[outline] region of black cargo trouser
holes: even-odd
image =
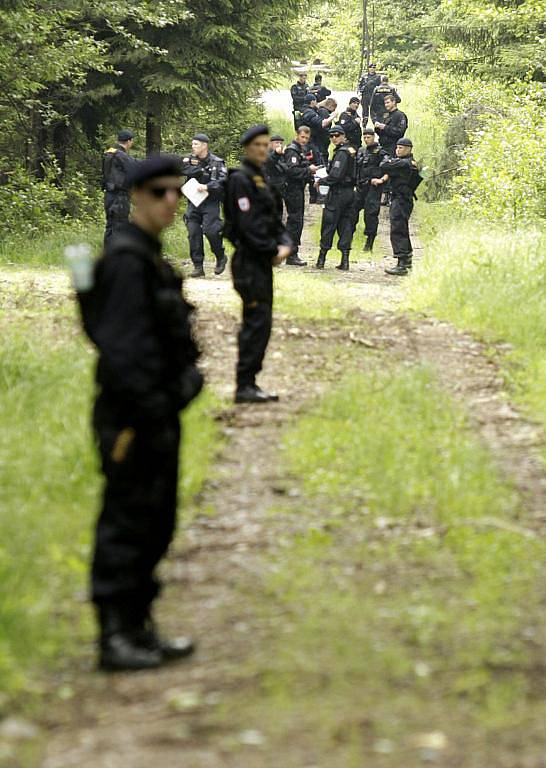
[[[151,426],[130,428],[120,414],[119,406],[103,392],[96,400],[93,416],[93,426],[100,454],[105,481],[102,508],[97,524],[94,556],[92,568],[92,599],[96,605],[113,604],[122,608],[125,614],[137,618],[142,615],[159,592],[160,585],[154,574],[156,566],[167,550],[174,534],[176,518],[180,433],[179,415],[174,413],[168,418]]]
[[[338,232],[338,250],[345,253],[351,249],[354,227],[354,191],[353,187],[348,186],[339,188],[331,186],[323,211],[321,229],[320,249],[327,251],[332,248],[334,235]]]
[[[413,208],[413,200],[402,197],[394,194],[391,204],[390,211],[390,238],[394,256],[399,257],[408,256],[412,254],[412,245],[409,232],[409,221]]]
[[[285,202],[287,214],[286,228],[294,245],[294,255],[296,255],[301,242],[301,237],[303,229],[304,223],[305,197],[303,185],[288,184],[285,193]]]
[[[130,200],[128,192],[120,190],[116,192],[106,192],[104,198],[104,204],[106,219],[106,223],[104,241],[106,243],[116,230],[128,222],[130,211]]]
[[[184,219],[188,230],[191,259],[195,267],[202,267],[204,260],[204,247],[203,234],[207,239],[213,253],[218,261],[225,257],[225,253],[222,236],[223,225],[220,215],[220,202],[207,199],[198,208],[191,203],[189,203]]]
[[[234,287],[243,301],[242,323],[238,336],[238,348],[239,352],[236,373],[237,388],[255,384],[257,374],[261,371],[266,350],[270,339],[272,326],[273,290],[273,275],[270,260],[260,255],[258,261],[255,256],[237,250],[232,261],[232,270]]]
[[[355,231],[358,224],[360,216],[360,211],[364,209],[364,217],[365,229],[364,233],[366,237],[374,237],[377,235],[381,203],[382,185],[378,186],[373,186],[370,182],[364,186],[358,188],[355,194],[354,211],[354,225]]]

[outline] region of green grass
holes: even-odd
[[[264,733],[270,753],[279,748],[286,768],[304,765],[344,768],[413,768],[427,762],[476,768],[486,765],[534,765],[546,745],[542,725],[546,712],[539,669],[544,651],[543,574],[546,551],[544,542],[526,533],[517,495],[500,477],[490,456],[469,432],[466,417],[425,370],[397,367],[350,377],[289,429],[284,444],[288,471],[302,494],[289,508],[300,534],[288,533],[281,541],[256,609],[268,633],[261,641],[262,650],[248,669],[249,681],[236,702],[229,700],[230,717]],[[435,752],[421,734],[443,733],[448,745]]]
[[[294,124],[292,118],[288,116],[281,110],[270,110],[267,116],[268,124],[272,134],[279,134],[283,136],[287,145],[292,141],[295,133]]]
[[[335,285],[324,279],[324,274],[296,273],[292,270],[275,270],[275,311],[293,318],[313,320],[330,319],[343,319],[350,308],[355,306],[349,297]]]
[[[79,651],[79,645],[91,636],[90,612],[85,607],[92,526],[97,512],[100,483],[89,425],[92,390],[92,364],[95,356],[84,343],[73,320],[71,306],[64,302],[38,307],[38,300],[22,292],[17,298],[17,309],[0,313],[2,340],[0,347],[0,391],[2,402],[0,433],[0,464],[2,471],[0,497],[0,689],[12,696],[32,690],[37,671]],[[186,447],[180,484],[184,509],[201,487],[218,444],[218,435],[211,413],[213,402],[207,393],[185,415]]]
[[[543,230],[527,228],[514,231],[494,226],[464,221],[453,227],[439,229],[437,236],[427,239],[425,255],[407,284],[406,307],[434,314],[472,332],[490,342],[505,342],[513,346],[505,359],[505,372],[521,399],[529,408],[532,415],[546,422],[546,235]],[[428,208],[428,231],[434,232],[435,213]]]

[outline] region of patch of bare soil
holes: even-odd
[[[103,676],[92,672],[93,649],[84,649],[80,667],[51,680],[52,690],[68,683],[76,693],[67,705],[53,705],[40,722],[47,741],[40,768],[257,768],[307,765],[296,744],[285,744],[282,754],[267,754],[255,732],[231,733],[215,726],[212,714],[232,688],[241,685],[240,670],[261,645],[263,619],[244,596],[259,588],[280,537],[292,535],[306,520],[269,513],[271,509],[299,503],[290,495],[292,481],[286,477],[280,436],[285,425],[340,379],[346,367],[366,369],[372,357],[390,361],[424,362],[434,368],[445,387],[467,406],[473,426],[525,498],[526,514],[520,522],[524,535],[535,535],[545,520],[546,475],[539,454],[545,437],[541,429],[523,418],[505,393],[499,370],[482,345],[467,334],[429,318],[409,317],[392,311],[400,294],[400,280],[385,277],[382,261],[360,263],[347,274],[324,275],[324,279],[346,282],[359,301],[345,325],[335,322],[307,323],[285,319],[277,321],[262,378],[263,385],[281,393],[281,403],[265,407],[227,406],[217,417],[227,442],[212,475],[196,504],[197,513],[179,536],[165,570],[167,588],[159,608],[161,623],[168,634],[191,633],[199,640],[199,652],[193,660],[154,673]],[[239,312],[226,277],[188,282],[189,295],[199,304],[199,328],[206,352],[204,358],[210,385],[223,398],[231,398],[235,360],[235,326]],[[316,254],[316,245],[310,241],[308,226],[302,251],[309,260]],[[366,311],[367,298],[384,296],[382,311]],[[387,251],[386,222],[383,216],[380,247]],[[313,221],[320,211],[313,208],[309,221]],[[282,616],[275,630],[283,633]]]

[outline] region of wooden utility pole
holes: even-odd
[[[360,73],[364,72],[364,60],[366,60],[366,65],[369,65],[370,61],[370,36],[368,20],[368,0],[362,0],[362,32],[361,55],[361,60]]]

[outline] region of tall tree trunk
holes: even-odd
[[[45,173],[47,142],[48,136],[47,129],[44,124],[42,114],[38,106],[33,106],[31,113],[31,134],[30,143],[27,152],[27,166],[30,173],[40,180],[45,179]]]
[[[148,108],[146,116],[146,154],[149,156],[160,152],[162,147],[162,123],[163,101],[161,95],[157,94],[152,94],[148,100]]]
[[[70,130],[68,125],[65,121],[56,123],[53,129],[52,141],[53,147],[53,152],[56,159],[59,170],[59,174],[58,181],[61,182],[64,177],[66,170],[66,164],[68,145]]]

